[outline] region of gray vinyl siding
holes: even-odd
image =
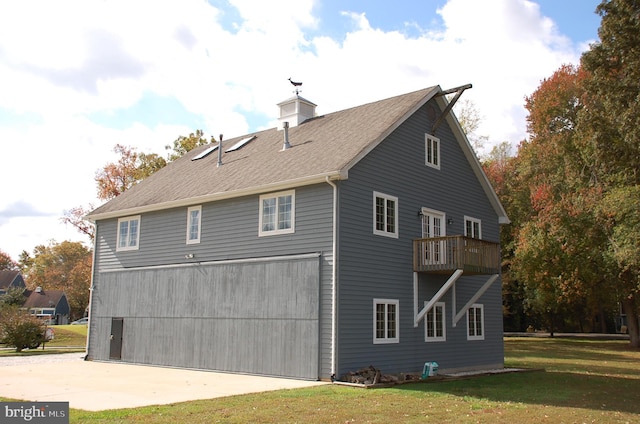
[[[446,228],[447,235],[464,234],[464,215],[481,219],[483,240],[499,241],[499,228],[497,216],[447,124],[443,124],[436,135],[440,140],[441,170],[425,166],[425,133],[431,130],[433,122],[429,117],[428,110],[434,102],[430,102],[415,113],[354,167],[350,171],[348,180],[342,182],[340,189],[338,288],[338,375],[370,365],[381,368],[383,372],[405,372],[420,371],[425,361],[442,361],[441,368],[457,369],[503,363],[502,331],[502,314],[499,279],[477,302],[485,304],[485,341],[466,341],[466,315],[455,328],[451,327],[451,292],[447,293],[447,343],[424,342],[424,322],[414,329],[412,254],[412,240],[421,237],[421,219],[418,213],[423,206],[443,212],[454,222]],[[373,344],[373,298],[398,299],[400,317],[399,344]],[[399,239],[373,235],[373,191],[398,197]],[[463,276],[456,283],[456,296],[458,311],[488,278]],[[444,283],[440,276],[420,275],[420,309],[429,289],[438,288]]]
[[[249,196],[202,204],[201,233],[201,243],[186,245],[187,207],[141,214],[139,250],[116,252],[117,218],[97,222],[96,245],[96,263],[93,280],[98,283],[102,277],[101,272],[134,269],[141,267],[189,264],[251,258],[261,258],[312,253],[320,254],[319,276],[320,280],[319,305],[320,309],[319,332],[321,342],[319,378],[329,378],[331,374],[331,330],[332,258],[333,188],[327,184],[295,188],[295,233],[258,237],[259,195]],[[89,341],[90,347],[104,348],[104,341],[96,338],[105,334],[106,328],[92,328]],[[186,254],[194,254],[194,259],[186,259]],[[103,300],[107,302],[118,302],[116,298]]]

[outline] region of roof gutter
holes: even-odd
[[[347,179],[347,173],[342,171],[333,171],[325,173],[310,176],[242,189],[216,193],[200,196],[153,204],[134,207],[96,214],[90,213],[83,218],[93,222],[101,220],[139,214],[156,211],[188,206],[200,203],[204,203],[275,191],[316,184],[326,183],[327,179],[332,180],[338,180]]]

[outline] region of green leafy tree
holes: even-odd
[[[179,136],[170,147],[168,144],[165,149],[173,151],[168,154],[168,161],[171,162],[183,156],[188,152],[197,147],[211,143],[215,141],[213,137],[208,141],[204,136],[203,131],[198,129],[195,133],[191,133],[187,136]]]
[[[11,287],[2,295],[0,295],[0,307],[7,306],[22,306],[26,299],[24,295],[25,289],[22,287]]]
[[[454,107],[454,109],[461,127],[465,133],[476,154],[478,154],[483,148],[489,137],[485,135],[478,135],[477,132],[482,121],[482,117],[473,101],[465,98],[464,100],[458,101]]]
[[[0,307],[0,342],[9,346],[15,347],[16,351],[20,352],[24,349],[35,349],[43,342],[46,328],[44,322],[15,306],[5,306]]]
[[[615,291],[620,299],[627,318],[632,347],[640,347],[640,329],[638,325],[638,297],[640,293],[639,274],[633,258],[640,256],[640,248],[635,241],[637,226],[637,209],[629,210],[629,205],[637,206],[637,188],[640,183],[640,94],[640,12],[640,0],[605,0],[595,9],[603,17],[598,33],[600,41],[592,46],[581,58],[581,66],[591,75],[584,81],[586,106],[579,117],[580,147],[586,160],[585,165],[593,183],[599,187],[602,193],[602,226],[607,236],[607,243],[603,246],[609,275],[615,276]]]

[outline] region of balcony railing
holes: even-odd
[[[460,236],[450,236],[414,240],[414,272],[440,273],[445,274],[461,269],[468,274],[498,274],[500,267],[500,249],[498,243]]]

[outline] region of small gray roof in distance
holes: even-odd
[[[14,281],[18,276],[20,273],[20,271],[14,270],[0,270],[0,289],[7,289]]]
[[[279,190],[307,184],[318,183],[328,178],[343,179],[347,177],[348,170],[420,107],[441,91],[439,85],[428,88],[312,118],[288,130],[291,149],[283,150],[283,131],[273,128],[223,141],[222,166],[217,167],[218,153],[214,152],[199,160],[191,160],[210,146],[202,146],[194,149],[115,198],[102,205],[88,215],[87,219],[96,220],[119,217],[168,208],[185,206],[238,196]],[[239,149],[228,153],[223,151],[251,134],[257,137]],[[498,198],[489,186],[494,205]],[[499,209],[504,212],[498,200]]]

